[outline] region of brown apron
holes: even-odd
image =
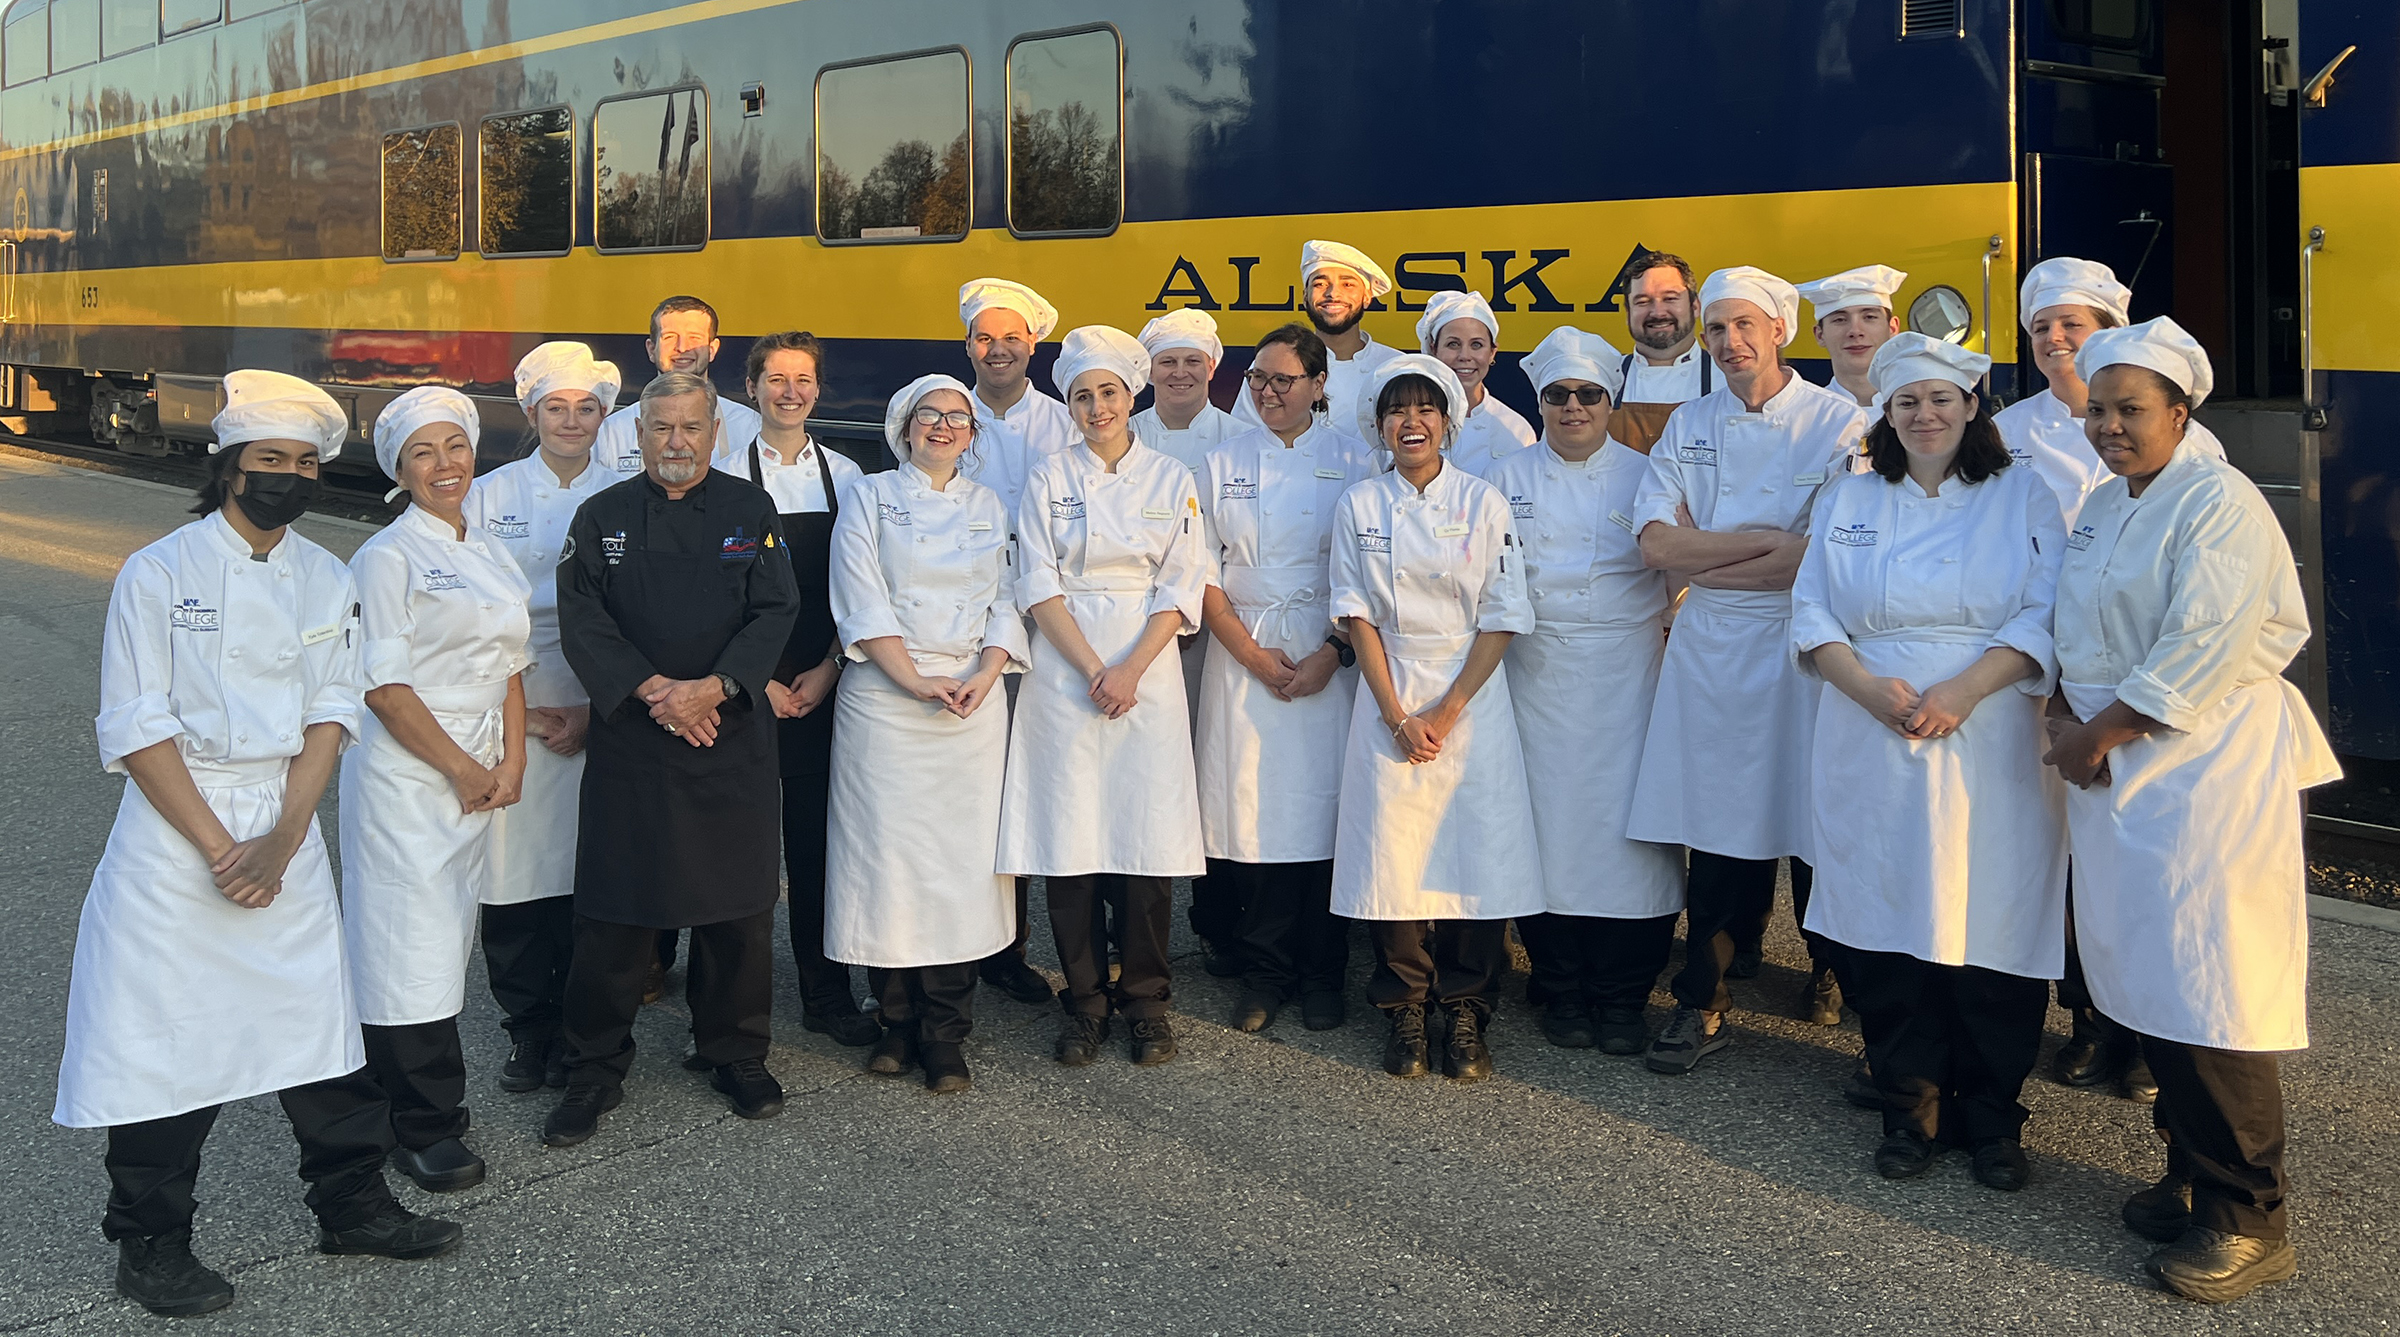
[[[1646,455],[1663,435],[1668,418],[1681,402],[1629,402],[1613,407],[1608,424],[1610,437],[1630,448]],[[1698,398],[1713,392],[1713,363],[1704,353],[1701,357],[1700,389]],[[1621,384],[1629,381],[1637,354],[1629,353],[1624,355],[1621,365]]]

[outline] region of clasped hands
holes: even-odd
[[[636,688],[636,695],[648,705],[650,716],[672,735],[678,736],[693,747],[709,747],[716,741],[720,720],[718,709],[725,699],[722,686],[713,675],[694,680],[676,680],[655,674]]]
[[[1243,667],[1264,685],[1277,699],[1289,702],[1317,694],[1327,687],[1339,665],[1339,653],[1328,644],[1296,662],[1280,648],[1254,644],[1250,655],[1243,660]]]
[[[1400,752],[1412,764],[1424,764],[1437,759],[1447,734],[1454,729],[1466,704],[1446,692],[1443,697],[1427,710],[1407,715],[1397,721],[1385,720]]]
[[[1910,741],[1929,741],[1953,734],[1973,710],[1980,696],[1948,679],[1920,693],[1911,683],[1897,677],[1868,677],[1850,695],[1880,723]]]

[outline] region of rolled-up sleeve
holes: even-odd
[[[1357,516],[1359,493],[1369,483],[1357,483],[1345,492],[1337,503],[1329,566],[1329,616],[1333,619],[1356,618],[1373,625],[1377,623],[1372,596],[1367,588],[1367,572],[1359,556],[1359,536],[1362,531]]]
[[[2045,697],[2056,691],[2058,664],[2054,627],[2057,586],[2065,550],[2065,524],[2053,490],[2037,476],[2025,480],[2024,540],[2029,546],[2028,560],[2011,615],[1992,637],[1991,648],[2007,647],[2025,654],[2039,665],[2038,675],[2017,681],[2018,690],[2030,696]]]
[[[1830,591],[1827,576],[1826,539],[1821,531],[1811,533],[1792,590],[1791,644],[1792,661],[1799,674],[1814,679],[1822,678],[1813,662],[1813,650],[1831,643],[1851,643],[1846,629],[1830,607]]]
[[[104,771],[124,774],[123,757],[182,735],[185,729],[172,700],[174,673],[171,642],[173,580],[165,566],[144,553],[125,564],[116,578],[104,627],[100,681],[100,709],[94,724]]]
[[[1157,569],[1146,611],[1149,616],[1168,611],[1180,613],[1183,635],[1199,631],[1203,596],[1211,581],[1213,566],[1203,548],[1203,528],[1193,475],[1188,468],[1171,460],[1176,481],[1174,512],[1178,515]]]
[[[1478,506],[1477,534],[1489,536],[1485,544],[1495,554],[1494,565],[1478,596],[1475,625],[1478,632],[1530,633],[1535,627],[1535,618],[1525,584],[1524,551],[1515,534],[1507,500],[1495,489],[1486,488]]]
[[[906,633],[892,600],[881,562],[878,508],[863,486],[848,495],[834,525],[831,543],[830,608],[848,659],[863,662],[867,655],[857,647],[864,641],[889,637],[905,638]]]
[[[328,562],[331,577],[312,593],[302,653],[308,694],[303,721],[304,728],[327,722],[340,724],[345,731],[341,746],[347,748],[360,734],[365,713],[358,603],[355,583],[349,568]]]
[[[987,609],[981,649],[1001,648],[1010,656],[1003,672],[1030,672],[1030,638],[1023,615],[1018,606],[1016,590],[1017,578],[1015,543],[1004,542],[998,546],[999,570],[994,595]]]
[[[1633,531],[1637,537],[1651,523],[1678,524],[1677,510],[1686,502],[1685,480],[1676,459],[1677,445],[1682,436],[1682,414],[1670,415],[1667,428],[1648,456],[1648,469],[1636,494],[1632,511]]]
[[[362,681],[368,690],[391,685],[414,685],[413,639],[414,625],[409,595],[410,567],[405,554],[390,544],[375,544],[362,548],[352,560],[351,570],[358,592]]]
[[[1021,608],[1028,613],[1036,606],[1064,594],[1061,572],[1062,557],[1051,524],[1050,510],[1057,473],[1044,463],[1032,466],[1020,497],[1017,533],[1019,557],[1017,598]]]
[[[2275,545],[2265,527],[2273,523],[2230,498],[2220,498],[2200,514],[2174,559],[2171,592],[2159,632],[2144,660],[2117,686],[2117,698],[2136,710],[2176,731],[2190,731],[2243,680],[2272,603]]]

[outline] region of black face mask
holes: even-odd
[[[247,519],[261,530],[278,530],[299,518],[318,495],[319,479],[297,473],[260,472],[241,470],[245,489],[233,498]]]

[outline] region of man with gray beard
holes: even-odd
[[[716,392],[701,375],[668,371],[642,390],[638,421],[643,473],[584,501],[570,528],[558,572],[558,608],[564,656],[592,699],[576,861],[574,953],[562,1001],[569,1085],[543,1132],[551,1146],[573,1146],[595,1133],[601,1115],[618,1106],[633,1053],[632,1029],[659,929],[692,929],[687,988],[694,1044],[685,1067],[712,1073],[712,1083],[746,1119],[780,1114],[784,1093],[766,1068],[773,962],[772,921],[779,890],[781,815],[776,721],[766,693],[800,608],[774,498],[748,480],[709,468],[719,417]]]

